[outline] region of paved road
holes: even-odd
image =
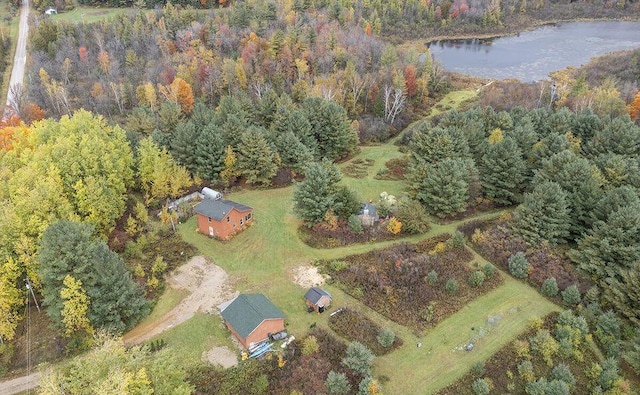
[[[23,85],[27,53],[28,22],[29,10],[29,0],[23,0],[23,1],[20,13],[19,28],[17,46],[13,63],[13,67],[10,79],[9,86],[10,88],[14,86]],[[9,90],[6,102],[8,106],[13,100],[11,89]],[[6,108],[4,112],[4,117],[9,115]]]

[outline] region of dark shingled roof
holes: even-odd
[[[208,217],[213,218],[219,221],[221,220],[234,208],[241,212],[253,210],[251,207],[227,200],[217,200],[205,199],[197,205],[196,205],[194,209],[196,213],[201,214]]]
[[[225,308],[221,312],[222,317],[227,321],[242,338],[246,338],[250,334],[265,320],[270,319],[285,318],[284,314],[262,294],[241,294],[236,298]]]
[[[320,300],[322,296],[327,296],[331,299],[331,295],[327,292],[322,289],[317,287],[313,287],[304,295],[305,299],[316,305],[319,300]]]

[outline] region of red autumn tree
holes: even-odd
[[[416,67],[410,64],[406,66],[404,73],[405,84],[407,91],[408,96],[411,97],[415,96],[417,89],[417,71]]]

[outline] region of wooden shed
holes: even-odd
[[[329,306],[331,302],[332,298],[330,294],[326,291],[318,287],[313,287],[308,290],[304,297],[309,310],[310,311],[315,311],[321,313],[325,311]]]
[[[248,349],[250,344],[259,342],[268,338],[269,334],[274,334],[284,330],[284,321],[285,315],[270,301],[263,294],[241,294],[221,307],[221,314],[227,327],[238,339],[243,346]]]

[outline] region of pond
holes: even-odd
[[[446,70],[476,76],[495,79],[513,78],[528,82],[547,78],[550,72],[572,66],[580,66],[587,63],[592,58],[610,52],[629,49],[640,48],[640,22],[607,21],[605,22],[570,22],[547,25],[515,35],[492,39],[477,39],[438,41],[430,44],[430,50],[434,57]]]

